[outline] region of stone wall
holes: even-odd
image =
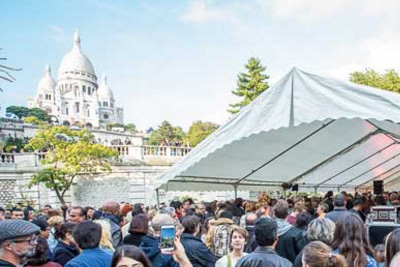
[[[14,190],[16,183],[16,181],[12,179],[3,179],[5,180],[0,180],[0,206],[4,206],[6,203],[10,203],[15,197],[15,193]]]
[[[82,176],[78,178],[71,191],[71,201],[73,205],[88,205],[98,207],[107,200],[115,200],[119,202],[123,201],[131,203],[136,203],[141,202],[147,205],[156,203],[156,194],[154,188],[154,178],[158,175],[165,171],[168,167],[160,167],[150,166],[148,167],[133,166],[129,167],[115,167],[111,173],[103,173],[90,176]]]

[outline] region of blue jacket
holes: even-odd
[[[161,253],[159,246],[159,239],[155,237],[147,236],[147,235],[142,237],[141,242],[139,248],[141,248],[150,260],[152,263],[153,267],[179,267],[179,266],[173,259],[172,255],[166,255]]]
[[[185,249],[186,254],[188,258],[194,267],[215,267],[216,259],[214,255],[200,239],[190,234],[183,233],[180,240],[182,244]]]
[[[79,251],[76,245],[68,245],[65,243],[61,241],[59,241],[53,251],[52,256],[52,261],[57,263],[63,266],[65,266],[67,262],[79,255]]]
[[[101,249],[97,247],[98,248],[87,249],[83,250],[80,255],[68,262],[65,266],[68,267],[110,267],[111,265],[112,257],[112,253],[109,252]]]
[[[335,207],[333,211],[327,213],[325,217],[331,220],[336,223],[339,219],[341,217],[349,213],[349,211],[344,207]]]
[[[292,263],[288,260],[278,255],[273,249],[269,248],[262,247],[258,246],[254,252],[248,255],[243,257],[236,263],[236,267],[262,267],[266,266],[271,267],[293,267]]]

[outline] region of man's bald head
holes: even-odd
[[[255,224],[255,223],[258,218],[257,214],[255,213],[248,213],[245,218],[245,222],[246,226],[256,225]]]
[[[161,226],[166,225],[174,224],[174,222],[172,218],[169,215],[165,214],[157,214],[152,220],[152,226],[154,231],[156,232],[160,232],[161,230]]]
[[[102,211],[105,212],[110,213],[115,215],[119,215],[120,213],[120,204],[118,202],[114,201],[108,201],[104,203],[102,207]]]

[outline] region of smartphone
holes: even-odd
[[[163,225],[162,227],[161,225],[160,244],[160,248],[162,253],[165,252],[170,252],[174,251],[174,247],[175,231],[175,225]]]

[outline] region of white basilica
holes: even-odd
[[[85,56],[81,49],[81,42],[79,34],[75,31],[73,47],[72,51],[65,55],[62,61],[59,69],[57,82],[52,78],[50,68],[47,64],[44,77],[40,81],[37,88],[37,93],[35,97],[28,100],[28,108],[38,107],[44,110],[57,121],[61,124],[66,125],[86,127],[103,127],[107,124],[112,123],[123,123],[123,108],[116,107],[114,97],[111,89],[107,83],[107,79],[104,74],[99,86],[98,80],[92,64],[89,59]]]

